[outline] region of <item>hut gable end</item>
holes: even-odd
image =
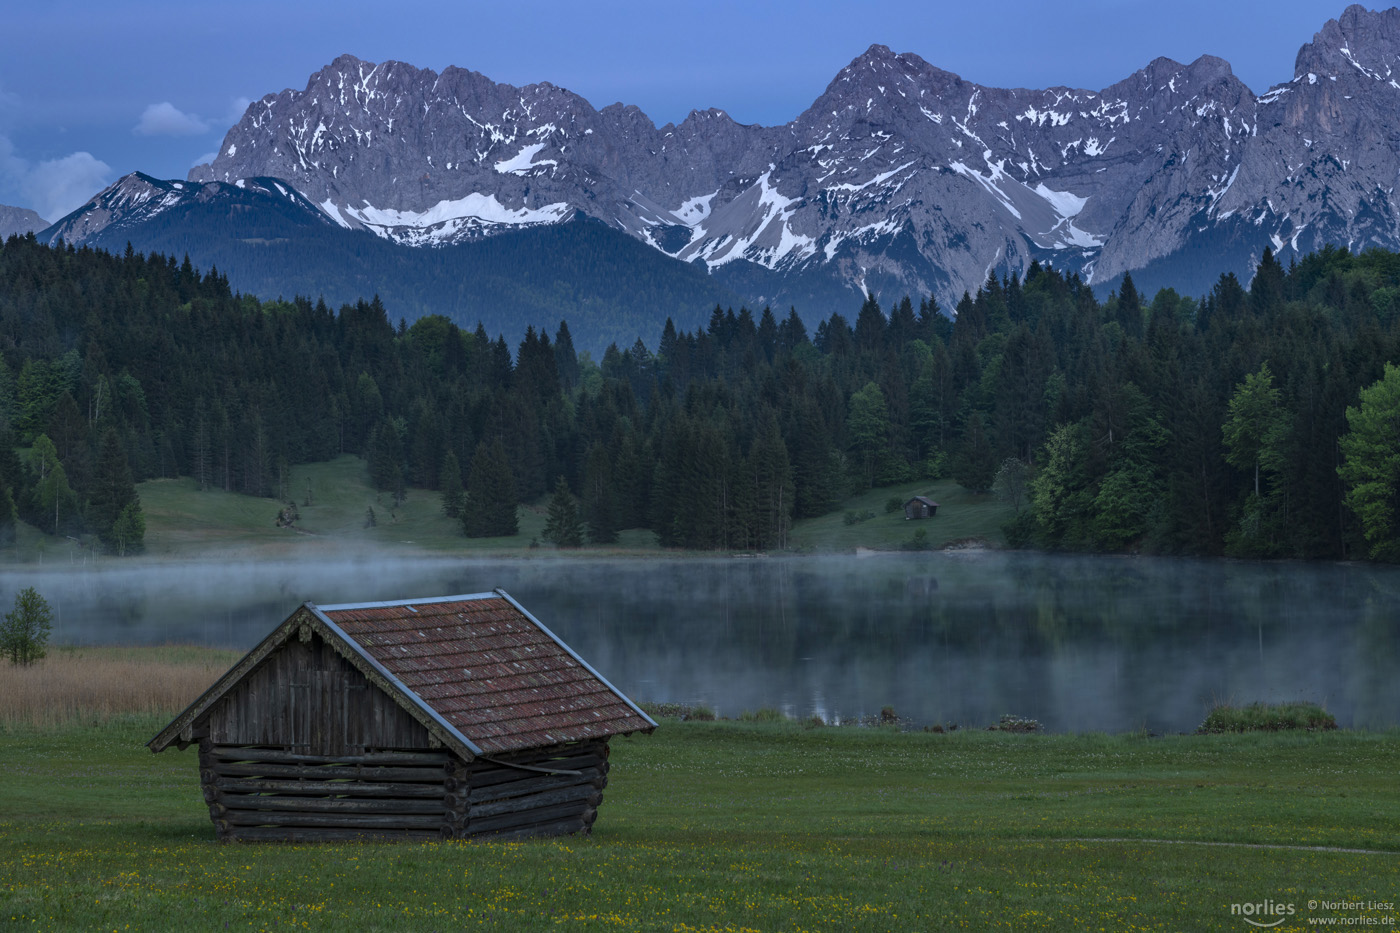
[[[215,743],[230,745],[278,745],[306,754],[341,756],[358,754],[374,749],[422,749],[429,745],[429,731],[339,654],[319,634],[311,633],[306,640],[288,639],[211,708],[208,717],[208,737]]]

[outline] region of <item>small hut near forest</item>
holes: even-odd
[[[201,786],[220,841],[318,841],[363,838],[508,838],[590,832],[607,782],[610,737],[653,730],[657,724],[504,591],[391,602],[300,607],[147,744],[153,752],[198,743]]]
[[[935,516],[939,504],[924,496],[914,496],[905,502],[904,511],[906,520],[931,518]]]

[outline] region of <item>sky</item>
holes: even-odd
[[[211,156],[251,99],[306,85],[309,76],[345,52],[374,63],[394,59],[438,71],[453,64],[515,86],[544,81],[568,88],[600,108],[616,101],[639,106],[659,125],[682,120],[690,110],[719,107],[741,123],[784,124],[806,110],[840,69],[876,42],[987,86],[1040,88],[1060,85],[1099,90],[1163,55],[1186,63],[1205,53],[1220,56],[1256,94],[1291,78],[1297,50],[1346,5],[1318,0],[934,0],[810,0],[806,2],[651,0],[516,0],[505,2],[398,0],[225,0],[221,3],[162,0],[48,0],[10,3],[0,17],[0,204],[27,207],[54,222],[121,176],[137,170],[162,178],[184,178],[189,168]]]

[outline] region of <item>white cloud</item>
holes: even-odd
[[[28,201],[28,205],[46,219],[55,221],[86,203],[91,197],[109,184],[113,170],[105,163],[85,151],[74,153],[59,159],[43,161],[25,171],[17,186]]]
[[[201,165],[211,164],[217,156],[217,150],[208,152],[197,157],[191,164],[191,168]]]
[[[133,128],[133,134],[153,136],[162,135],[173,136],[202,134],[209,129],[208,123],[195,115],[182,112],[168,101],[149,105],[145,109],[137,126]]]
[[[237,124],[253,101],[247,97],[237,97],[231,104],[226,122],[232,125]]]

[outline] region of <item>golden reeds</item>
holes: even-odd
[[[183,646],[138,648],[51,648],[47,657],[29,666],[16,666],[0,661],[0,725],[44,727],[76,722],[100,721],[124,714],[154,714],[174,716],[207,689],[240,656],[234,652]]]

